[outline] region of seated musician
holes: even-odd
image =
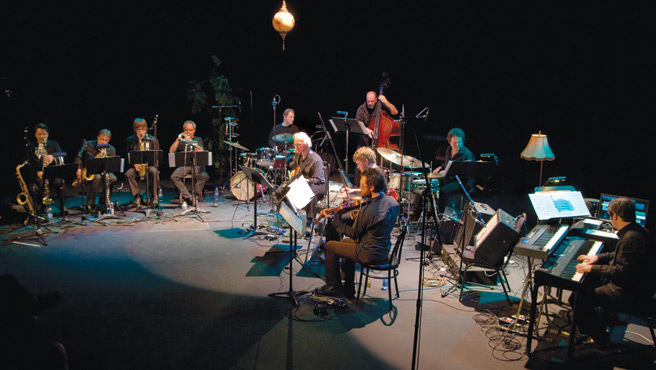
[[[360,179],[361,175],[365,170],[369,168],[373,168],[379,170],[384,176],[384,173],[380,167],[376,163],[376,155],[374,150],[367,146],[362,146],[355,151],[353,155],[353,160],[356,164],[356,168],[355,183],[359,184]],[[345,192],[350,193],[359,193],[360,189],[358,188],[343,188]]]
[[[76,161],[78,168],[76,174],[78,182],[82,183],[86,181],[86,185],[87,199],[85,211],[92,212],[95,207],[96,195],[102,189],[105,184],[102,183],[103,179],[101,174],[94,174],[91,180],[86,179],[92,175],[87,175],[83,169],[85,165],[85,161],[89,159],[111,157],[116,156],[116,149],[108,143],[111,139],[111,131],[108,129],[101,129],[98,133],[96,140],[85,141],[83,145],[77,153]],[[117,181],[117,177],[112,173],[107,173],[105,179],[108,186]],[[107,207],[104,200],[99,203]],[[81,178],[85,176],[84,180]]]
[[[349,238],[342,240],[330,240],[325,243],[325,262],[326,284],[316,291],[320,294],[335,296],[339,296],[343,294],[346,298],[353,299],[355,291],[354,284],[355,262],[375,264],[381,264],[386,262],[391,246],[390,236],[399,212],[398,202],[392,197],[384,193],[387,186],[384,175],[378,170],[370,168],[364,171],[360,179],[360,189],[362,196],[370,199],[368,203],[349,213],[347,218],[332,215],[325,209],[321,214],[328,218],[333,218],[333,222],[337,230]],[[340,271],[340,257],[344,257],[341,268],[344,273],[345,283],[341,282]]]
[[[195,181],[195,196],[197,200],[202,201],[203,190],[206,183],[209,179],[209,174],[205,171],[204,166],[199,165],[194,169],[190,166],[181,166],[176,168],[170,177],[182,197],[183,201],[188,204],[193,204],[192,196],[185,186],[183,180],[186,175],[191,175],[195,172],[196,176]],[[195,137],[196,125],[195,121],[187,120],[182,125],[183,131],[173,143],[170,147],[169,153],[181,152],[203,151],[204,146],[202,137]]]
[[[132,167],[125,171],[125,176],[127,180],[130,191],[134,199],[134,204],[137,208],[145,203],[140,194],[138,181],[145,179],[140,175],[148,171],[147,176],[150,176],[150,183],[152,187],[151,194],[151,203],[158,203],[158,184],[159,174],[158,168],[154,166],[146,166],[146,164],[133,163]],[[160,150],[159,142],[157,138],[151,135],[147,134],[148,126],[147,121],[143,118],[135,118],[133,121],[133,129],[135,134],[130,136],[126,140],[126,155],[132,151],[149,150]]]
[[[273,127],[270,132],[268,139],[268,145],[272,148],[276,148],[278,152],[283,152],[286,148],[286,143],[278,142],[274,142],[274,136],[281,134],[294,134],[299,132],[299,127],[293,124],[295,117],[295,111],[291,108],[286,108],[283,113],[283,122]]]
[[[49,127],[44,123],[39,123],[34,126],[34,136],[37,141],[28,143],[26,156],[27,156],[28,165],[23,168],[22,175],[30,188],[31,195],[35,198],[33,202],[37,213],[46,213],[47,205],[43,204],[43,199],[46,192],[53,194],[53,188],[59,199],[63,199],[63,192],[64,180],[57,178],[48,180],[48,189],[45,189],[46,182],[42,175],[45,168],[50,165],[56,165],[53,154],[62,152],[60,145],[55,140],[49,140]],[[64,209],[59,211],[63,214],[66,210]]]
[[[608,210],[612,226],[617,232],[619,239],[616,244],[615,251],[592,256],[582,255],[577,258],[580,263],[576,265],[576,272],[586,274],[582,282],[582,288],[569,298],[573,306],[575,320],[581,331],[589,335],[600,345],[608,343],[609,335],[606,331],[602,314],[598,311],[597,307],[622,310],[622,308],[641,307],[654,295],[656,285],[653,280],[652,265],[656,254],[651,243],[649,232],[635,222],[635,204],[627,198],[616,198],[609,203]]]
[[[379,96],[375,91],[367,91],[365,102],[358,107],[356,112],[355,119],[359,120],[366,126],[368,126],[374,117],[375,109],[377,101],[380,100],[382,104],[381,107],[389,114],[393,116],[397,115],[399,112],[397,108],[382,94]],[[371,146],[371,140],[361,135],[361,138],[358,139],[358,146]],[[373,138],[373,131],[368,128],[366,133],[369,138]]]
[[[446,150],[444,161],[442,165],[433,170],[433,173],[438,174],[445,168],[449,161],[474,161],[475,158],[473,154],[468,148],[464,146],[465,134],[463,130],[459,128],[451,128],[447,135],[447,140],[449,144]],[[458,210],[462,208],[460,203],[463,195],[461,187],[455,178],[449,178],[443,180],[440,186],[439,208],[443,211],[448,207]],[[473,188],[473,179],[461,179],[468,192]]]

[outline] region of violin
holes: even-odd
[[[353,210],[362,206],[370,202],[370,198],[364,197],[357,200],[350,202],[344,201],[340,206],[332,208],[325,209],[324,212],[332,215],[336,215],[344,213]],[[318,217],[313,219],[315,223],[319,222],[324,216],[323,211]]]

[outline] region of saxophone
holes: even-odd
[[[143,181],[145,179],[146,171],[146,163],[143,163],[138,166],[138,171],[140,178]],[[143,140],[139,142],[140,146],[140,151],[149,150],[149,143]]]
[[[32,199],[27,186],[22,176],[21,172],[21,168],[28,164],[27,160],[20,164],[16,168],[16,173],[19,184],[21,191],[17,194],[16,199],[17,203],[22,206],[25,206],[30,214],[34,214],[35,212],[34,207],[32,203]],[[24,221],[27,222],[27,219]]]
[[[87,169],[88,168],[84,167],[81,170],[81,180],[75,179],[72,184],[72,186],[77,186],[89,181],[92,181],[96,175],[92,174],[87,176]],[[95,156],[95,158],[103,158],[107,157],[107,155],[106,148],[102,148]],[[86,140],[84,140],[83,143],[83,148],[86,147]]]

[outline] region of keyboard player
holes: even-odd
[[[570,297],[570,301],[573,305],[574,317],[581,331],[594,339],[598,344],[603,345],[608,342],[609,335],[605,330],[606,324],[597,308],[620,309],[640,305],[651,298],[655,290],[653,275],[651,271],[655,255],[648,231],[635,222],[635,204],[627,198],[617,198],[610,202],[608,210],[612,226],[617,232],[618,239],[615,251],[596,255],[582,255],[577,258],[579,262],[576,266],[576,272],[586,274],[581,289]]]

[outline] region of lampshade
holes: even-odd
[[[551,161],[555,159],[555,157],[549,145],[547,135],[539,133],[537,134],[532,134],[531,138],[527,145],[524,149],[521,154],[521,158],[528,160],[543,161]]]
[[[287,9],[285,0],[283,0],[282,6],[278,12],[274,16],[272,22],[274,28],[280,35],[283,41],[283,52],[285,49],[285,40],[286,36],[293,28],[295,24],[295,20],[293,15]]]

